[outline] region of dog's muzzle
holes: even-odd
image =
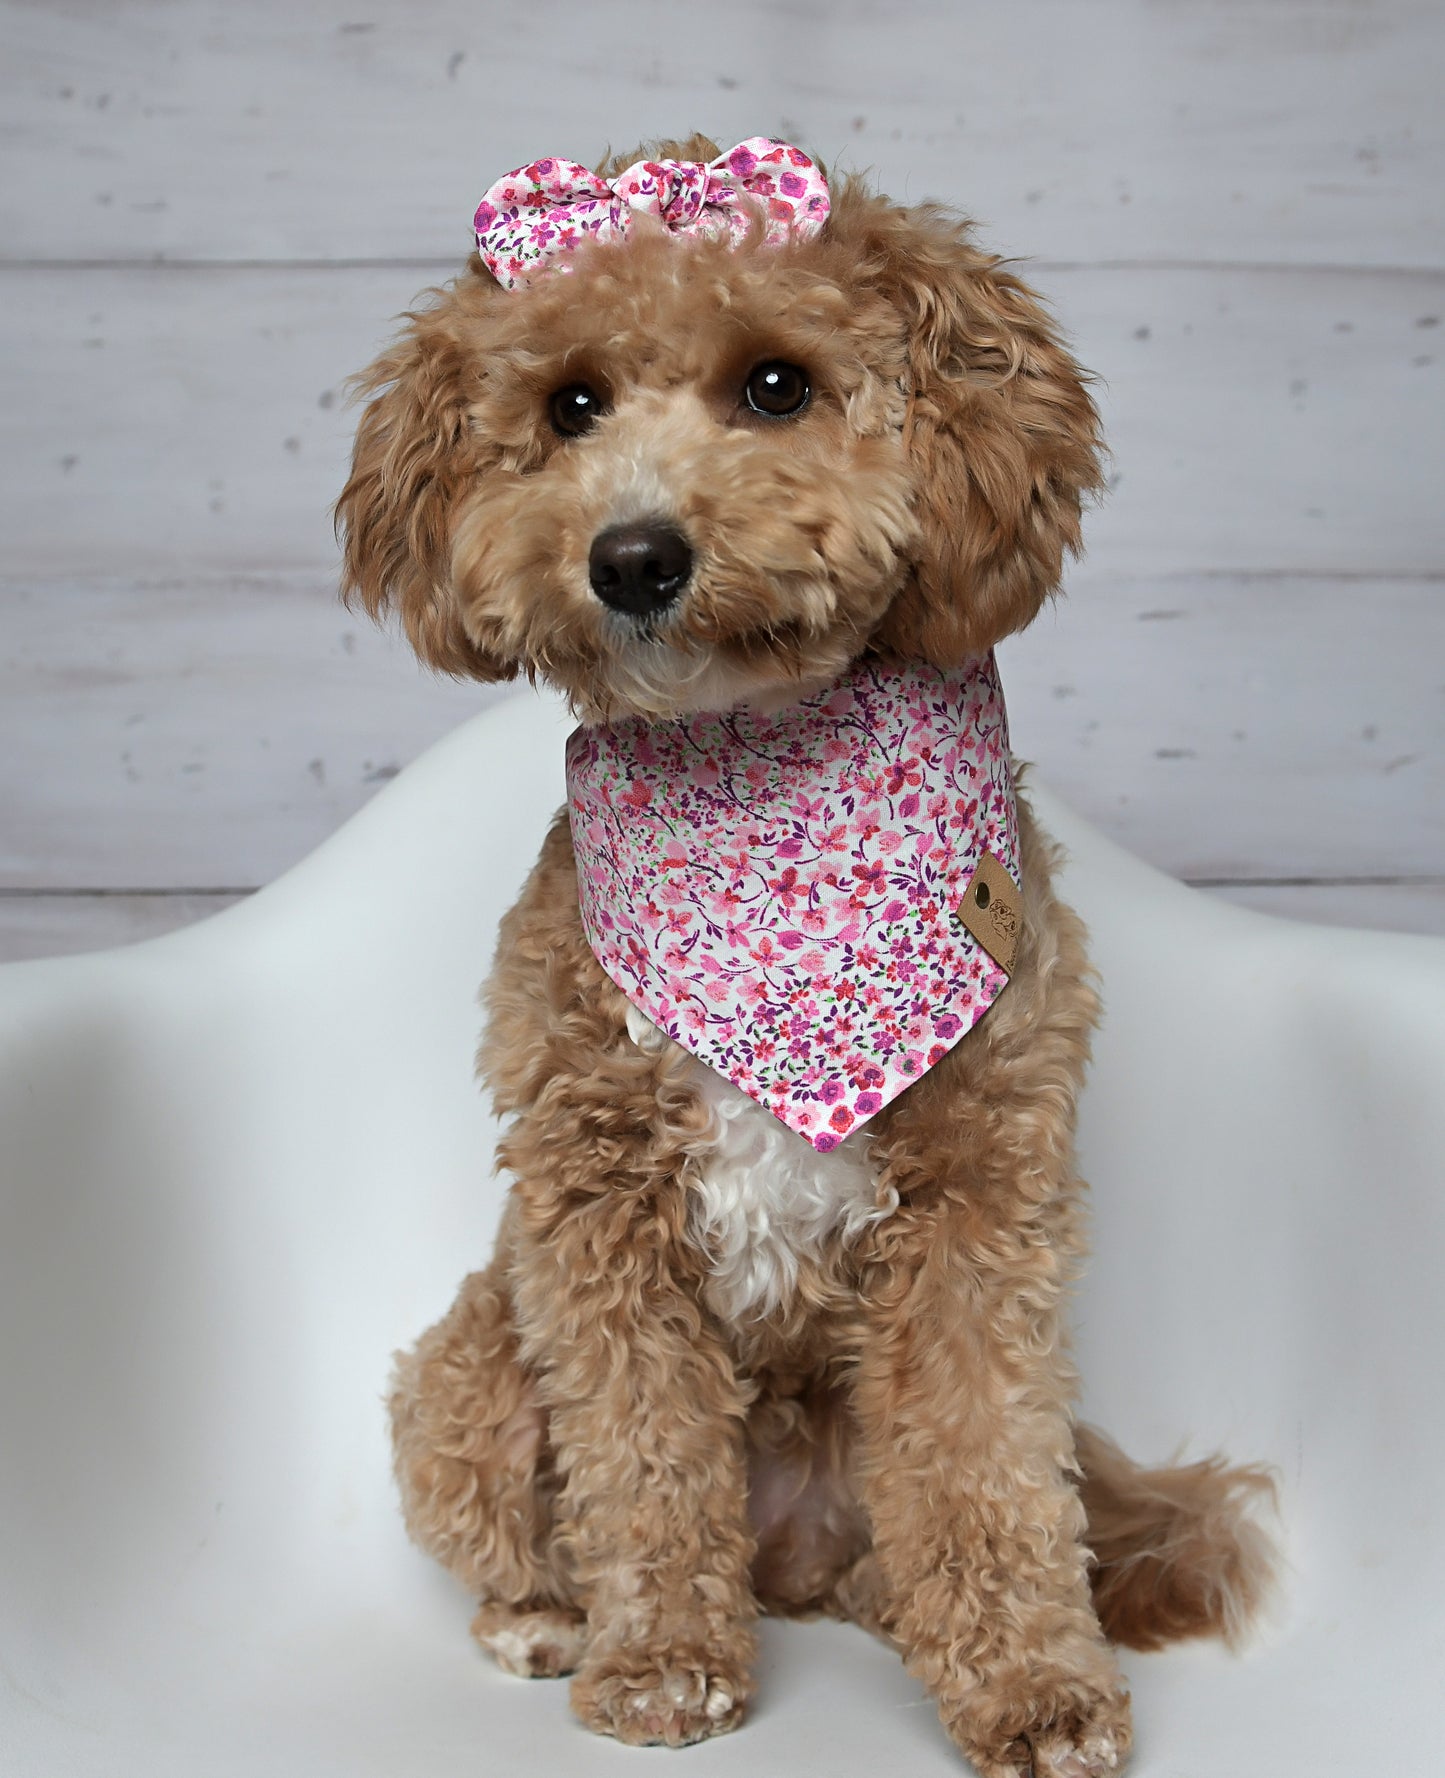
[[[634,616],[652,616],[667,608],[680,596],[691,576],[694,555],[684,535],[672,525],[654,522],[613,527],[596,536],[589,555],[589,579],[592,591],[605,605]]]

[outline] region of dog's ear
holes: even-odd
[[[357,393],[370,397],[358,426],[350,475],[333,512],[343,555],[342,594],[348,604],[359,602],[374,619],[395,607],[417,656],[439,672],[486,681],[515,678],[517,667],[478,647],[466,634],[451,575],[452,522],[459,495],[474,483],[482,468],[482,448],[470,428],[468,391],[477,369],[451,318],[455,294],[447,291],[433,308],[408,315],[407,333],[356,380]]]
[[[1025,626],[1059,584],[1065,555],[1079,551],[1081,502],[1101,485],[1099,422],[1084,374],[1064,348],[1054,324],[1028,287],[970,241],[967,225],[934,206],[904,209],[849,191],[837,218],[869,280],[905,319],[908,384],[904,442],[913,464],[921,546],[910,575],[874,636],[882,647],[948,668]]]

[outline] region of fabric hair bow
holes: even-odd
[[[585,238],[604,240],[625,237],[638,214],[654,217],[675,234],[739,240],[760,224],[768,244],[817,235],[829,213],[830,201],[823,173],[801,149],[766,137],[747,139],[710,163],[663,159],[638,161],[608,182],[580,164],[557,158],[542,158],[505,175],[488,190],[477,209],[474,222],[478,249],[485,264],[503,287],[514,288],[547,269],[565,269],[566,255]]]

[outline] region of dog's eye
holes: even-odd
[[[781,361],[767,361],[755,367],[748,377],[745,387],[745,396],[748,406],[755,412],[768,417],[787,417],[799,413],[808,402],[811,392],[806,373],[798,367]]]
[[[565,437],[578,437],[590,431],[606,408],[606,403],[598,393],[586,384],[576,383],[560,389],[549,398],[549,417],[555,431]]]

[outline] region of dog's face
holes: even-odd
[[[950,665],[1025,624],[1057,584],[1065,551],[1077,547],[1080,500],[1098,482],[1096,418],[1080,374],[1030,293],[938,212],[899,209],[846,182],[821,237],[781,247],[688,239],[638,228],[623,243],[588,243],[527,289],[502,290],[476,260],[363,379],[372,396],[359,430],[352,476],[338,503],[348,586],[374,614],[397,603],[417,652],[439,669],[487,680],[540,675],[565,692],[585,721],[785,703],[832,680],[868,646]],[[698,140],[668,152],[700,157]]]

